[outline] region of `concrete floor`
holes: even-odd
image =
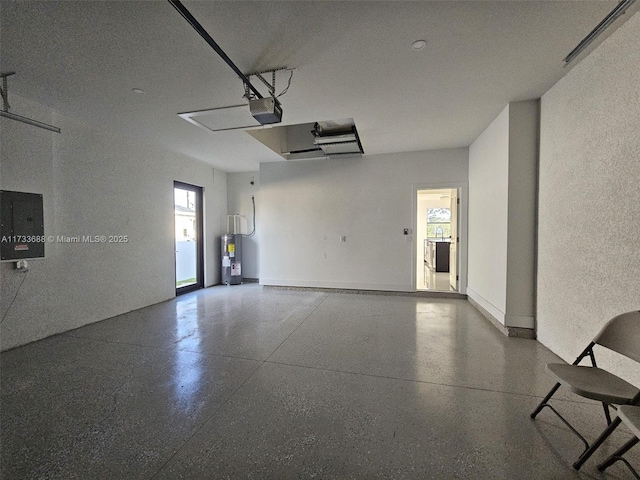
[[[465,300],[281,290],[250,285],[210,288],[5,352],[1,356],[1,478],[6,479],[107,479],[328,478],[511,479],[632,478],[620,462],[602,475],[595,465],[631,436],[624,425],[579,473],[570,466],[581,452],[581,443],[547,410],[533,422],[528,416],[553,383],[543,365],[559,359],[536,341],[504,337]],[[555,404],[591,440],[605,427],[600,407],[559,391]],[[640,465],[638,450],[627,456],[634,465]]]

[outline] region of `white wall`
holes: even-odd
[[[129,241],[125,244],[45,243],[45,258],[30,261],[30,270],[26,275],[14,272],[13,263],[0,263],[2,282],[0,344],[2,349],[9,348],[171,298],[175,295],[173,180],[178,180],[204,187],[205,247],[205,283],[209,285],[220,282],[219,235],[223,232],[226,213],[226,174],[198,161],[139,144],[132,140],[97,130],[14,95],[11,100],[14,111],[58,126],[63,130],[60,135],[6,119],[1,120],[1,152],[0,185],[1,189],[40,193],[44,194],[45,234],[57,236],[96,235],[128,235]]]
[[[538,160],[539,102],[535,100],[510,103],[475,141],[470,147],[469,170],[469,297],[480,305],[506,327],[534,328],[535,314],[535,259],[537,164]]]
[[[412,291],[415,249],[415,236],[408,240],[403,233],[404,228],[413,228],[414,184],[429,184],[436,188],[438,183],[466,183],[468,174],[468,149],[459,149],[366,156],[359,158],[262,163],[260,173],[260,280],[262,284],[401,291]],[[340,236],[346,236],[346,242],[340,242]]]
[[[509,157],[509,104],[472,144],[469,149],[469,209],[468,284],[467,294],[481,305],[503,324],[506,311],[506,290],[508,219],[508,179]]]
[[[636,13],[542,97],[538,251],[537,334],[539,341],[568,361],[572,361],[609,318],[621,312],[640,309],[640,47],[640,14]],[[602,363],[640,386],[640,375],[635,367],[608,359]]]
[[[243,278],[257,279],[260,277],[259,264],[259,244],[258,242],[261,220],[259,213],[260,198],[259,193],[260,186],[259,179],[260,174],[257,172],[231,173],[227,173],[227,202],[229,214],[238,214],[242,215],[241,222],[241,232],[245,234],[251,233],[253,226],[253,207],[251,199],[253,194],[256,206],[256,231],[253,237],[243,237],[242,243],[243,247],[242,268]],[[253,180],[254,184],[250,185]]]

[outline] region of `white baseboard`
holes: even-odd
[[[512,316],[506,315],[481,296],[468,287],[467,294],[468,300],[475,308],[497,328],[508,337],[514,337],[532,339],[536,339],[536,333],[534,329],[534,321],[533,317],[517,316]],[[515,322],[520,322],[520,325],[504,324],[505,318],[508,323]],[[498,317],[493,313],[498,312]],[[519,326],[521,325],[532,325],[530,326]],[[490,308],[485,308],[486,304]],[[502,317],[502,322],[498,319]]]
[[[391,284],[369,283],[334,282],[317,281],[295,280],[269,279],[260,278],[260,284],[266,286],[301,287],[340,289],[367,290],[405,292],[415,292],[411,284]]]
[[[481,307],[493,317],[493,319],[500,323],[501,325],[505,326],[505,313],[501,311],[501,310],[472,289],[467,286],[467,296]]]
[[[533,316],[511,315],[506,315],[505,320],[506,326],[511,327],[523,328],[527,328],[531,329],[535,328],[535,319]]]

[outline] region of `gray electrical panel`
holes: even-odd
[[[222,257],[222,283],[228,285],[235,285],[243,283],[242,270],[242,234],[226,234],[221,237]]]
[[[44,247],[45,243],[43,213],[43,196],[39,194],[0,190],[0,260],[5,261],[11,261],[44,257]]]

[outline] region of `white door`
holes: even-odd
[[[455,290],[458,291],[457,270],[457,255],[458,233],[457,223],[458,219],[458,197],[457,190],[452,190],[450,212],[451,210],[451,242],[450,247],[449,270],[450,274],[449,279],[451,287]]]

